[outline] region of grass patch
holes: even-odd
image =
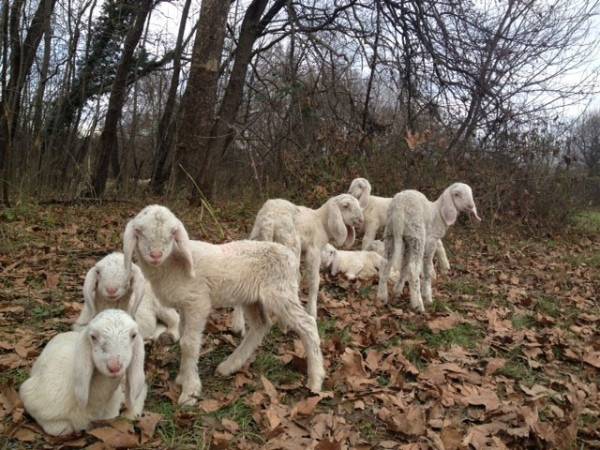
[[[276,384],[291,384],[301,379],[303,375],[298,372],[290,369],[279,360],[276,356],[271,353],[262,351],[258,354],[252,366],[256,370],[261,373],[272,382]]]
[[[526,385],[531,386],[540,380],[539,374],[527,365],[526,363],[516,355],[506,363],[505,366],[498,370],[496,373],[513,379]]]
[[[420,345],[416,344],[411,344],[409,345],[403,345],[402,348],[403,355],[415,366],[420,370],[426,369],[427,364],[426,360],[423,359]]]
[[[535,307],[536,311],[550,316],[556,318],[561,315],[561,311],[559,306],[559,302],[556,299],[548,297],[542,296],[537,299]]]
[[[0,385],[12,385],[16,387],[23,383],[27,379],[29,375],[28,371],[22,368],[13,368],[15,369],[10,369],[0,373]]]
[[[536,324],[536,320],[532,315],[528,314],[520,314],[513,316],[511,320],[513,328],[518,329],[516,330],[527,328],[532,328]]]
[[[264,440],[259,433],[259,428],[252,416],[252,410],[242,399],[238,399],[237,401],[226,407],[219,410],[212,414],[217,419],[220,421],[225,418],[236,422],[240,428],[236,435],[242,435],[255,441],[264,442]]]
[[[436,348],[444,348],[456,345],[471,349],[476,347],[482,336],[482,331],[479,329],[468,323],[464,323],[458,325],[451,329],[438,332],[440,333],[435,334],[428,329],[424,329],[420,333],[427,343],[427,345]]]
[[[337,329],[336,325],[337,323],[335,319],[330,318],[323,320],[318,320],[318,323],[317,323],[319,335],[323,340],[333,338],[334,336],[338,336],[341,342],[345,344],[349,344],[351,340],[350,331],[346,328],[342,329],[341,331]]]
[[[468,283],[462,280],[450,280],[445,283],[445,289],[452,293],[462,295],[476,295],[478,292],[478,287]]]
[[[600,211],[584,211],[576,214],[571,218],[571,222],[573,227],[577,230],[589,233],[595,233],[600,232]]]
[[[51,305],[47,307],[37,306],[31,310],[33,319],[36,321],[41,321],[57,317],[62,317],[64,314],[64,305]]]

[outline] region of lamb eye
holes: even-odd
[[[90,335],[90,337],[93,342],[97,342],[97,337],[94,335]]]
[[[137,337],[137,333],[133,333],[131,336],[132,341],[133,340]]]

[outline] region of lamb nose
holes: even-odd
[[[151,258],[155,259],[159,259],[161,258],[163,254],[162,251],[151,251],[150,254]]]
[[[121,364],[118,362],[109,362],[107,366],[108,366],[109,371],[114,374],[114,373],[118,373],[121,369]]]
[[[107,287],[106,290],[109,295],[113,295],[116,294],[117,290],[117,288],[113,287]]]

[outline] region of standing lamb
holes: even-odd
[[[180,370],[176,382],[183,387],[178,402],[182,404],[194,404],[202,388],[197,368],[202,336],[207,319],[213,307],[242,306],[250,327],[241,343],[230,356],[217,367],[217,374],[228,376],[241,368],[260,344],[271,326],[267,315],[272,314],[282,323],[298,333],[305,348],[308,370],[308,388],[319,393],[325,375],[316,320],[305,312],[298,297],[297,260],[293,252],[280,244],[245,240],[219,245],[190,240],[182,223],[166,206],[152,205],[146,207],[128,223],[124,235],[125,268],[131,271],[133,253],[137,256],[138,264],[162,304],[177,308],[181,312],[182,325]]]
[[[316,320],[317,316],[317,302],[320,279],[319,273],[321,262],[321,251],[325,244],[332,241],[338,246],[351,247],[355,238],[355,232],[354,227],[362,227],[363,219],[362,211],[359,202],[349,194],[342,194],[331,198],[318,209],[312,209],[302,206],[298,206],[286,200],[280,199],[273,199],[266,201],[259,211],[256,218],[250,238],[254,240],[277,242],[291,249],[297,257],[297,265],[299,271],[300,255],[304,255],[306,276],[309,286],[307,310]],[[244,318],[240,308],[234,310],[233,321],[233,330],[239,333],[244,334]]]
[[[362,250],[369,250],[370,245],[374,240],[378,231],[386,225],[388,210],[393,198],[387,198],[371,195],[371,184],[366,178],[356,178],[351,183],[348,193],[358,199],[364,211],[365,231],[362,241]],[[449,271],[450,265],[441,239],[437,244],[435,251],[440,267],[441,273],[445,273]]]
[[[408,273],[408,277],[412,307],[424,313],[423,296],[428,304],[432,303],[431,281],[433,270],[433,256],[438,241],[443,238],[449,226],[454,224],[460,212],[470,212],[477,220],[481,220],[478,215],[470,186],[463,183],[454,183],[446,189],[435,202],[431,202],[420,191],[410,190],[403,191],[395,195],[390,206],[384,236],[386,257],[387,261],[380,273],[378,292],[378,298],[387,303],[388,297],[387,281],[392,267],[401,268],[400,273]],[[420,274],[423,274],[423,293],[421,294]],[[400,286],[396,285],[395,291],[398,292]]]
[[[114,418],[118,416],[124,397],[121,381],[126,377],[125,402],[127,408],[125,416],[133,420],[142,413],[147,390],[144,373],[144,344],[136,322],[123,310],[108,309],[93,318],[87,327],[78,332],[61,333],[51,339],[33,365],[30,378],[20,386],[20,396],[27,412],[41,425],[45,432],[51,435],[67,435],[87,428],[92,421]]]
[[[175,342],[179,339],[179,315],[175,309],[162,306],[155,296],[149,283],[147,283],[138,265],[132,264],[132,273],[127,273],[124,267],[124,257],[122,253],[115,252],[106,256],[96,263],[88,272],[85,278],[83,290],[84,298],[84,307],[79,317],[73,326],[73,330],[78,330],[89,323],[96,314],[106,309],[121,309],[131,314],[136,320],[143,338],[156,340],[166,331]],[[166,326],[159,324],[158,320],[162,321]]]

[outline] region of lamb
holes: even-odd
[[[219,245],[190,240],[183,224],[167,207],[151,204],[145,208],[127,224],[124,235],[125,266],[127,271],[132,270],[132,258],[135,253],[141,269],[161,303],[179,310],[182,318],[181,355],[180,371],[175,381],[183,387],[178,404],[193,405],[202,389],[197,367],[203,330],[212,308],[241,306],[249,325],[246,335],[234,352],[217,367],[217,374],[227,376],[239,370],[248,360],[269,330],[270,322],[267,318],[270,314],[299,334],[307,354],[308,386],[314,392],[320,391],[325,374],[316,320],[305,311],[298,298],[297,261],[293,252],[282,245],[276,243],[245,240]]]
[[[378,230],[382,228],[386,225],[387,217],[387,212],[392,201],[392,198],[387,198],[371,195],[371,184],[366,178],[356,178],[351,183],[348,193],[358,199],[361,206],[364,210],[365,231],[362,242],[362,250],[368,250],[370,245],[374,240]],[[441,272],[445,273],[449,271],[450,265],[441,239],[437,244],[436,253]]]
[[[445,190],[435,202],[431,202],[420,191],[410,190],[403,191],[395,195],[390,206],[384,235],[385,241],[385,250],[387,262],[381,270],[377,297],[386,304],[388,299],[387,281],[392,267],[399,267],[401,273],[407,273],[412,307],[419,311],[424,312],[423,297],[428,304],[432,303],[431,281],[433,270],[433,255],[438,241],[443,238],[449,226],[454,224],[460,212],[469,212],[480,222],[470,186],[463,183],[454,183]],[[403,287],[397,285],[402,282],[402,277],[396,286],[395,293]],[[420,275],[423,276],[423,292],[421,293]]]
[[[138,265],[132,264],[132,276],[128,276],[124,267],[124,257],[122,253],[115,252],[106,256],[95,264],[88,272],[85,278],[83,290],[84,300],[84,307],[79,317],[73,327],[76,331],[88,324],[95,314],[106,309],[121,309],[131,314],[136,320],[143,338],[156,340],[166,331],[175,342],[179,339],[179,315],[175,309],[162,306],[154,294],[149,283],[147,283]],[[158,318],[166,325],[158,324]]]
[[[354,227],[362,227],[363,217],[360,205],[356,199],[345,193],[329,199],[319,209],[312,209],[302,206],[298,206],[286,200],[280,199],[267,200],[258,213],[249,239],[277,242],[290,248],[297,257],[297,263],[299,268],[301,254],[304,254],[306,275],[309,285],[307,309],[310,315],[317,319],[317,300],[320,280],[319,271],[321,263],[321,251],[324,245],[332,241],[338,246],[350,247],[354,243],[355,235]],[[239,308],[233,312],[233,330],[242,334],[244,330],[244,318]]]
[[[137,323],[123,310],[109,309],[101,312],[91,320],[88,326],[81,330],[61,333],[51,339],[33,365],[30,377],[20,387],[20,396],[26,410],[42,427],[47,434],[58,436],[67,435],[87,428],[92,421],[114,418],[118,415],[125,396],[126,417],[133,419],[142,413],[147,390],[144,373],[144,345]],[[120,382],[126,378],[124,395]]]
[[[321,253],[321,268],[324,269],[330,268],[331,274],[335,276],[338,273],[342,273],[350,280],[371,278],[377,275],[379,270],[385,264],[385,258],[374,251],[350,251],[338,250],[330,244],[326,244]]]

